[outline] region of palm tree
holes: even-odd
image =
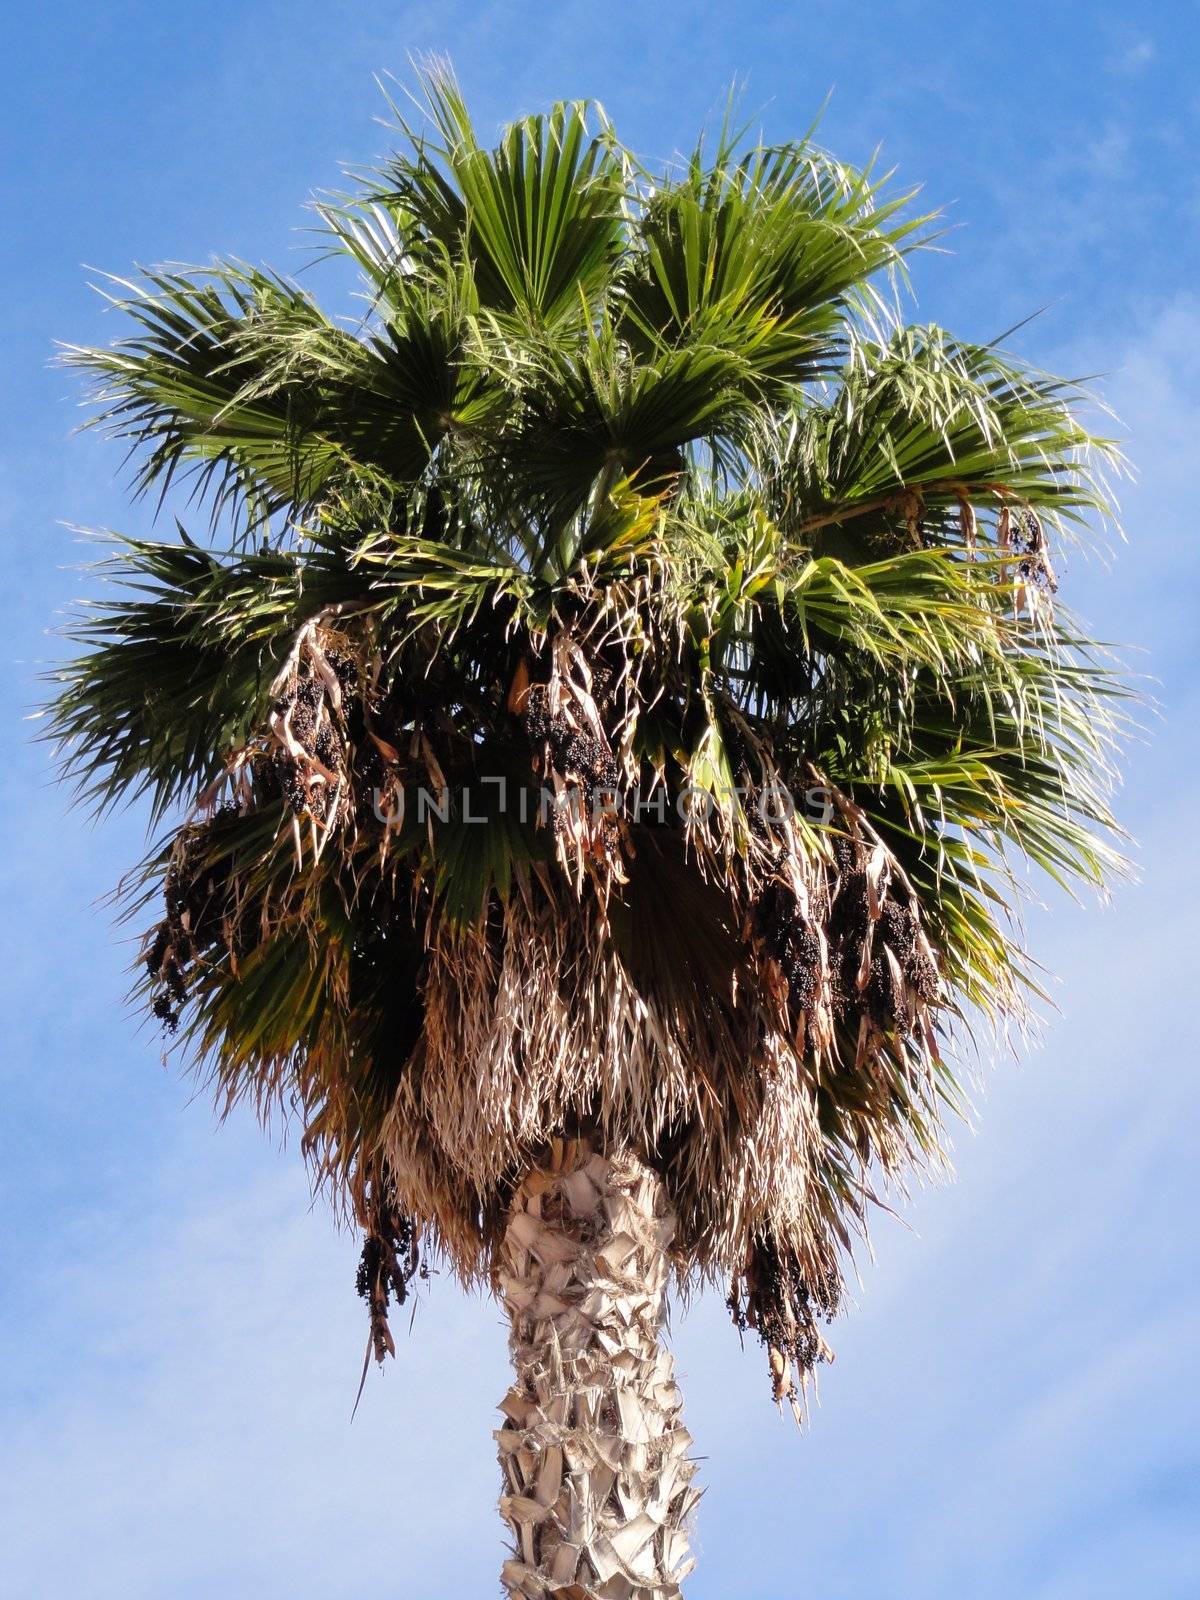
[[[393,1349],[387,1311],[434,1262],[495,1291],[508,1311],[514,1372],[499,1431],[510,1596],[677,1596],[696,1489],[662,1322],[668,1285],[723,1284],[734,1320],[765,1344],[775,1399],[800,1411],[852,1245],[881,1186],[940,1163],[943,1125],[965,1102],[951,1044],[1026,1015],[1039,983],[1019,936],[1020,885],[1030,862],[1059,882],[1101,885],[1121,863],[1107,797],[1122,719],[1122,679],[1057,602],[1051,547],[1105,512],[1109,443],[1088,433],[1081,389],[896,314],[896,290],[930,226],[885,179],[838,164],[807,140],[769,147],[726,128],[682,163],[652,174],[620,145],[599,106],[561,103],[481,146],[447,68],[424,73],[425,122],[397,120],[402,152],[318,210],[328,250],[356,264],[368,294],[361,321],[343,326],[292,280],[239,263],[153,273],[110,290],[130,332],[110,348],[66,352],[94,383],[100,424],[130,447],[138,489],[163,495],[188,474],[209,537],[117,538],[101,571],[116,587],[73,625],[84,650],[61,669],[50,723],[67,771],[96,806],[143,796],[166,834],[126,885],[128,910],[149,922],[140,992],[226,1107],[245,1098],[298,1116],[311,1169],[364,1230],[360,1282],[376,1357]]]

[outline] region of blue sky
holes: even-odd
[[[957,1185],[913,1195],[900,1222],[882,1222],[806,1437],[771,1409],[758,1351],[741,1352],[719,1304],[702,1302],[674,1319],[673,1338],[706,1484],[690,1600],[757,1600],[815,1589],[827,1600],[1193,1598],[1200,1590],[1200,1397],[1192,1363],[1200,1332],[1194,1216],[1198,713],[1196,489],[1200,400],[1196,6],[883,4],[425,4],[47,4],[9,20],[5,51],[0,516],[6,536],[0,686],[6,720],[0,888],[6,935],[0,1176],[0,1592],[22,1597],[332,1600],[366,1593],[434,1600],[494,1590],[499,1555],[492,1409],[506,1382],[498,1311],[438,1281],[419,1307],[412,1337],[348,1423],[364,1333],[352,1287],[356,1248],[311,1201],[295,1152],[240,1118],[214,1132],[207,1105],[161,1065],[157,1038],[121,1007],[130,955],[100,901],[143,842],[136,815],[94,827],[71,816],[25,724],[54,616],[86,582],[67,568],[85,555],[66,523],[146,529],[149,509],[128,507],[117,448],[68,435],[79,417],[69,378],[47,366],[53,338],[101,343],[114,334],[81,269],[226,253],[300,266],[304,198],[385,147],[372,72],[404,69],[409,50],[449,50],[484,128],[559,96],[599,96],[626,140],[651,157],[687,146],[735,73],[769,136],[801,132],[832,88],[822,140],[848,160],[876,146],[956,224],[945,253],[917,262],[918,317],[984,337],[1045,306],[1017,342],[1040,363],[1103,376],[1139,474],[1121,490],[1130,543],[1109,563],[1070,558],[1067,593],[1104,637],[1143,645],[1163,716],[1131,758],[1122,814],[1139,839],[1142,881],[1104,910],[1053,902],[1030,918],[1037,951],[1062,980],[1043,1048],[991,1067],[976,1131],[957,1138]]]

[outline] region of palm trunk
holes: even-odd
[[[501,1407],[506,1420],[496,1434],[505,1484],[500,1511],[511,1529],[513,1553],[501,1572],[506,1595],[534,1600],[677,1600],[688,1570],[686,1520],[700,1493],[690,1485],[694,1471],[670,1354],[660,1345],[674,1220],[658,1176],[630,1154],[608,1159],[578,1141],[556,1141],[546,1166],[528,1173],[513,1199],[497,1280],[511,1321],[510,1348],[517,1377]]]

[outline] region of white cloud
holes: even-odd
[[[497,1311],[439,1282],[384,1378],[372,1371],[354,1426],[349,1423],[366,1329],[353,1289],[355,1250],[349,1237],[336,1237],[325,1211],[309,1212],[301,1173],[237,1134],[201,1134],[203,1109],[196,1107],[191,1130],[164,1154],[163,1167],[131,1178],[131,1208],[81,1216],[63,1272],[64,1250],[36,1282],[20,1367],[9,1360],[3,1422],[9,1456],[4,1565],[12,1593],[209,1600],[216,1593],[328,1597],[372,1590],[450,1597],[490,1578],[496,1567],[495,1475],[489,1431],[504,1384],[503,1339]]]
[[[1117,73],[1127,76],[1137,76],[1144,72],[1157,57],[1157,49],[1153,40],[1146,37],[1136,41],[1123,50],[1113,61],[1112,67]]]
[[[1125,128],[1109,124],[1099,137],[1087,143],[1083,153],[1083,165],[1090,175],[1100,180],[1111,181],[1124,177],[1129,169],[1131,146],[1130,134]]]

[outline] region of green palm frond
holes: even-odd
[[[1081,419],[1089,401],[1080,385],[1025,369],[993,348],[962,344],[935,327],[899,329],[885,346],[860,341],[824,404],[805,404],[764,441],[761,463],[781,515],[798,537],[838,536],[863,542],[907,519],[939,542],[963,544],[976,526],[972,510],[994,510],[1007,502],[1052,518],[1059,529],[1109,510],[1107,490],[1097,469],[1120,462],[1110,441],[1092,436]]]
[[[723,138],[710,164],[699,145],[682,179],[649,184],[638,239],[620,286],[628,326],[652,344],[694,340],[729,350],[752,349],[755,375],[771,398],[780,392],[771,383],[795,384],[833,369],[843,355],[852,319],[884,309],[872,278],[900,268],[905,253],[918,245],[929,219],[904,215],[911,194],[889,195],[886,181],[841,165],[807,143],[757,148],[745,155]]]
[[[563,315],[578,322],[580,305],[602,288],[622,242],[623,167],[602,109],[584,102],[558,103],[547,116],[532,116],[508,126],[494,152],[480,147],[465,103],[451,74],[442,71],[425,80],[426,106],[434,122],[434,136],[414,135],[402,117],[397,119],[412,152],[396,158],[370,187],[370,202],[390,208],[398,237],[416,261],[433,247],[468,259],[481,306],[495,314],[510,314],[535,325],[551,325]]]

